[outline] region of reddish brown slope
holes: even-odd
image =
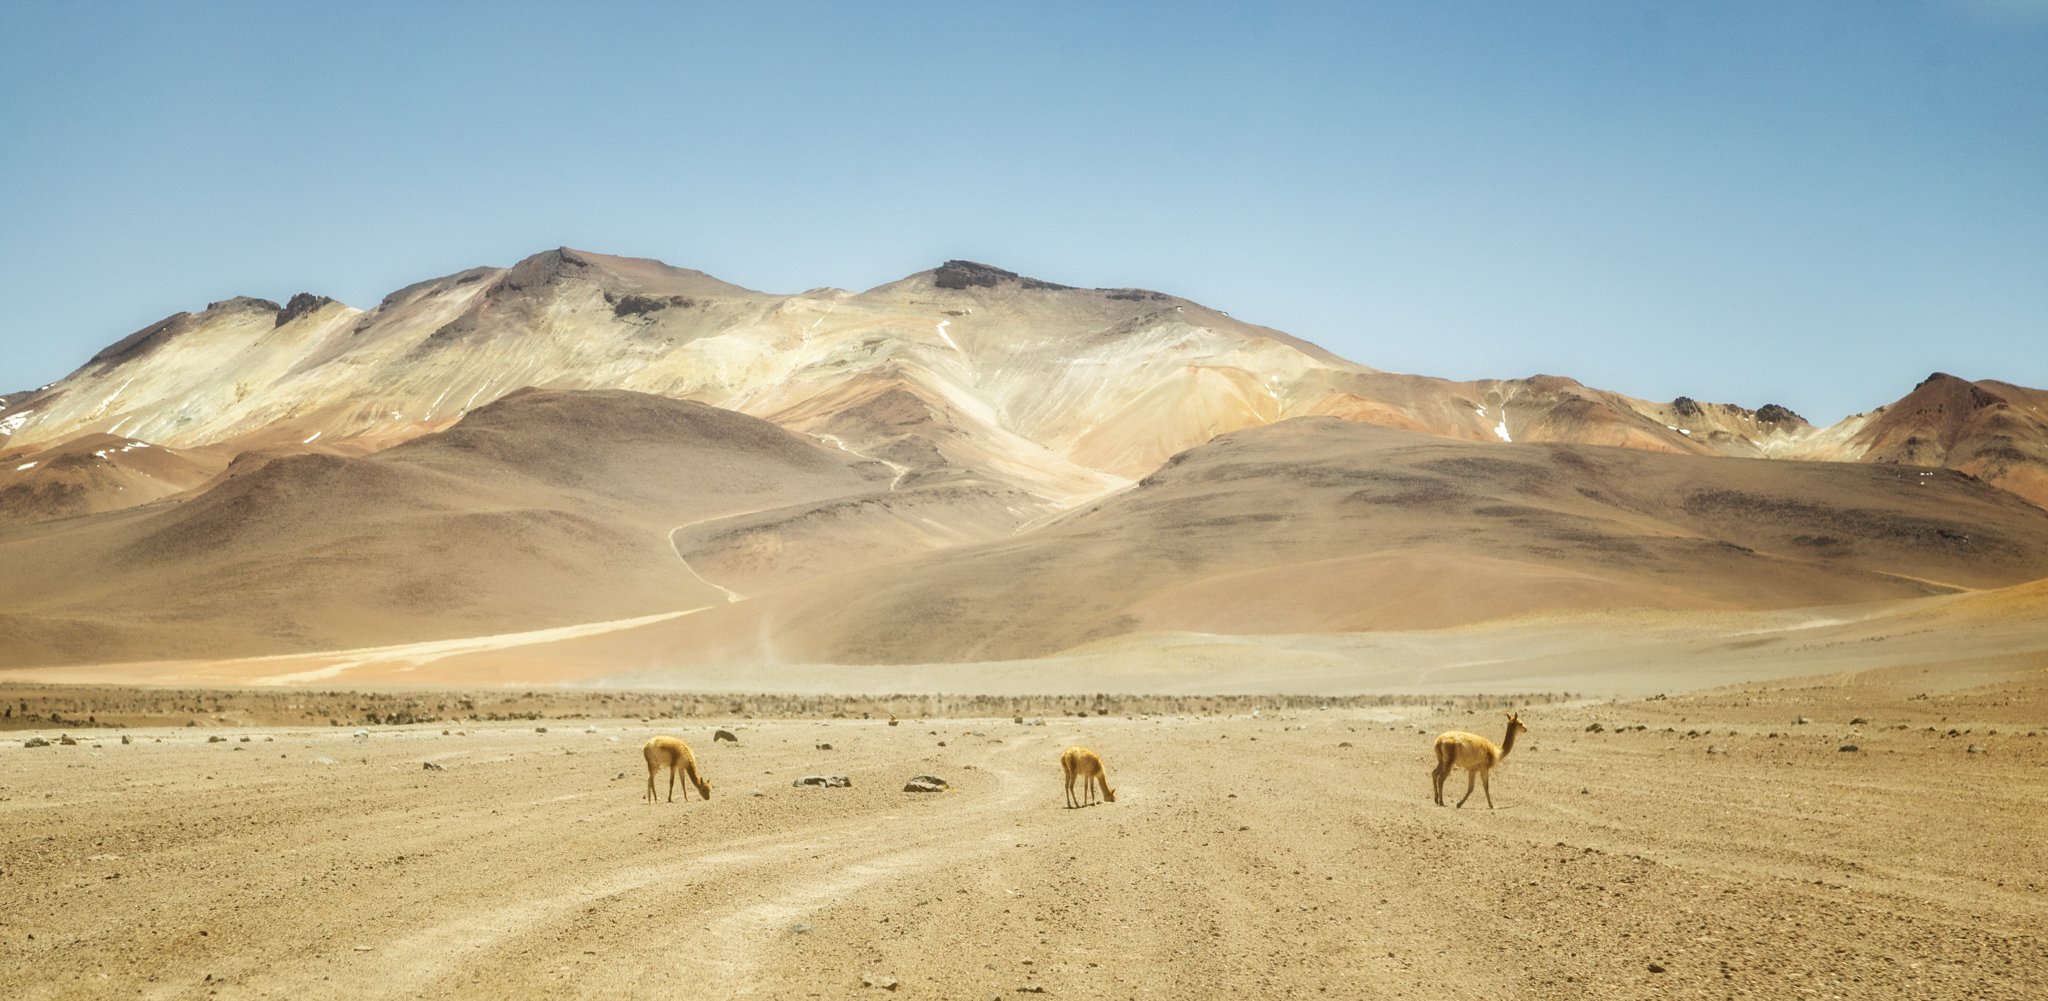
[[[2048,507],[2048,392],[1993,381],[1970,382],[1942,373],[1933,374],[1902,399],[1878,412],[1849,442],[1851,454],[1860,454],[1861,461],[1951,468],[1973,475]]]

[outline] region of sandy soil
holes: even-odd
[[[0,996],[25,999],[107,997],[1010,997],[1151,998],[1274,997],[2034,997],[2048,976],[2047,737],[2040,731],[2048,681],[2038,669],[1989,688],[1926,695],[1911,680],[1727,690],[1662,700],[1531,706],[1530,730],[1492,782],[1497,810],[1433,806],[1428,779],[1430,735],[1449,726],[1498,733],[1500,713],[1472,702],[1184,716],[914,719],[557,720],[396,726],[258,725],[236,696],[162,692],[164,715],[209,709],[194,727],[69,730],[79,744],[24,748],[22,730],[0,743]],[[658,731],[690,739],[714,787],[712,800],[644,805],[640,741]],[[1118,802],[1065,810],[1056,757],[1076,741],[1104,754]],[[794,777],[848,774],[852,789],[793,789]],[[898,791],[919,772],[951,781],[942,795]],[[53,693],[0,688],[16,704]],[[738,745],[711,741],[717,725],[738,731]]]

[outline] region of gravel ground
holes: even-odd
[[[1439,705],[1125,718],[835,720],[539,721],[348,728],[259,725],[69,731],[78,744],[28,748],[21,730],[0,744],[0,998],[762,997],[1085,998],[1916,997],[2034,998],[2048,978],[2048,742],[2041,680],[1924,697],[1899,687],[1749,689],[1635,702],[1531,706],[1514,754],[1494,774],[1492,811],[1478,792],[1462,810],[1430,802],[1430,737],[1446,727],[1500,734],[1501,712]],[[660,731],[689,739],[714,788],[711,800],[646,805],[639,742]],[[1057,756],[1071,742],[1092,746],[1106,759],[1116,803],[1066,810]],[[805,774],[847,774],[852,789],[793,788]],[[901,792],[921,772],[950,781],[943,794]],[[716,727],[736,730],[738,744],[711,741]]]

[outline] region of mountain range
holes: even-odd
[[[562,249],[406,286],[365,311],[307,292],[280,303],[239,297],[166,318],[113,343],[59,382],[0,400],[0,667],[244,657],[619,623],[597,631],[619,661],[919,663],[1042,657],[1131,634],[1189,631],[1259,635],[1441,629],[1498,619],[1616,609],[1753,610],[1879,602],[2012,586],[2048,575],[2048,392],[1936,373],[1896,401],[1818,428],[1783,406],[1638,400],[1557,376],[1460,382],[1373,370],[1294,337],[1158,291],[1067,287],[960,260],[869,290],[765,294],[656,262]]]

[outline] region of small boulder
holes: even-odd
[[[828,751],[833,749],[833,745],[828,742],[820,742],[815,745],[816,750]]]
[[[225,742],[225,738],[219,735],[210,735],[207,739],[207,743],[216,743]]]
[[[1866,725],[1870,723],[1870,719],[1863,717],[1855,717],[1850,721],[1851,725]]]
[[[921,774],[911,778],[903,788],[904,792],[924,793],[948,791],[949,786],[945,779],[930,775]]]
[[[132,743],[131,737],[124,733],[120,738],[120,743],[124,745],[128,745]]]
[[[1801,725],[1808,724],[1811,722],[1810,718],[1802,715],[1798,717],[1794,720],[1795,725]]]
[[[544,726],[540,726],[535,728],[535,732],[538,733],[544,734],[548,732],[548,728]]]
[[[45,747],[50,746],[50,741],[44,738],[37,736],[28,737],[24,742],[24,748],[30,748]]]
[[[61,734],[58,740],[58,744],[66,746],[75,746],[78,742],[67,734]]]
[[[862,987],[883,989],[893,992],[898,988],[899,983],[896,978],[877,974],[863,974],[861,978]]]
[[[1720,745],[1709,745],[1706,749],[1705,753],[1712,755],[1723,755],[1727,753],[1726,749]]]
[[[732,731],[724,729],[716,729],[713,738],[714,743],[722,741],[738,743],[738,738]]]
[[[1979,744],[1970,744],[1965,751],[1970,754],[1983,754],[1988,753],[1988,749],[1985,745]]]
[[[1850,743],[1846,743],[1838,747],[1838,752],[1856,752],[1860,750],[1856,744]]]
[[[833,788],[850,788],[852,784],[849,777],[844,775],[807,775],[794,780],[793,787]]]
[[[1604,732],[1605,728],[1600,722],[1595,722],[1588,725],[1584,728],[1584,732],[1595,733]]]
[[[436,762],[428,761],[423,763],[423,770],[428,771],[433,771],[437,772],[446,770],[444,766]]]

